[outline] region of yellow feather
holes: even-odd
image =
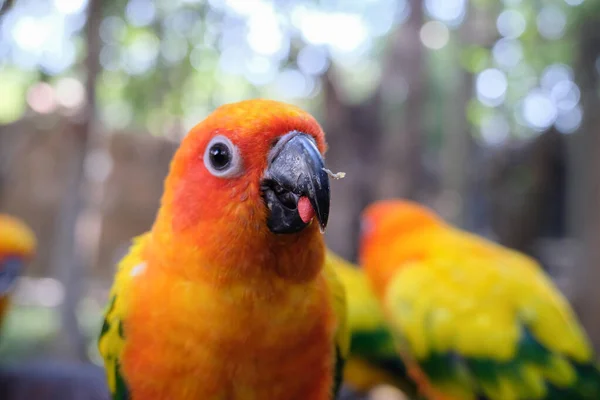
[[[474,257],[469,254],[435,254],[426,259],[403,267],[388,287],[386,304],[389,309],[394,309],[393,318],[397,319],[417,357],[422,358],[433,350],[455,350],[466,356],[481,357],[491,357],[497,360],[507,360],[514,356],[520,333],[519,323],[526,322],[539,342],[550,349],[563,353],[580,361],[588,361],[591,356],[591,348],[567,303],[541,271],[534,268],[533,262],[524,257],[505,257],[500,253],[492,257]],[[397,309],[402,303],[406,309],[409,304],[409,311],[402,314]],[[432,243],[436,240],[431,238],[427,243]]]
[[[344,370],[344,381],[355,390],[361,392],[366,392],[380,385],[389,385],[397,388],[408,394],[415,393],[415,387],[404,371],[395,370],[391,371],[378,364],[383,357],[387,362],[396,361],[396,367],[403,368],[402,361],[397,355],[391,333],[386,323],[384,314],[364,272],[355,265],[347,261],[330,250],[328,250],[326,257],[326,268],[332,268],[346,291],[347,305],[347,327],[355,349],[350,352]],[[363,343],[357,344],[357,340]]]
[[[336,343],[341,352],[342,358],[346,359],[349,352],[350,342],[350,333],[347,321],[347,296],[345,287],[343,286],[333,265],[330,259],[331,255],[327,254],[323,271],[333,298],[333,308],[337,318]]]
[[[368,331],[378,329],[385,325],[383,314],[364,274],[357,268],[331,251],[327,251],[326,264],[329,268],[334,269],[340,282],[342,283],[347,293],[348,323],[349,330],[353,332],[360,330]]]
[[[118,265],[114,283],[108,298],[113,299],[109,303],[105,315],[105,326],[107,330],[103,328],[103,332],[100,336],[98,344],[99,351],[104,359],[108,386],[112,393],[115,393],[116,387],[117,363],[121,356],[125,342],[123,338],[119,333],[120,326],[127,312],[128,300],[128,288],[132,281],[132,273],[135,268],[141,268],[144,262],[141,256],[142,247],[149,234],[145,234],[133,239],[133,244],[128,254],[122,259]]]
[[[572,383],[576,378],[576,373],[574,369],[568,361],[562,356],[554,355],[550,360],[550,362],[543,368],[543,372],[547,379],[554,384],[559,387],[565,387]]]

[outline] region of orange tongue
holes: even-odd
[[[299,200],[297,205],[300,218],[301,218],[304,223],[308,223],[315,215],[315,212],[308,198],[303,196]]]

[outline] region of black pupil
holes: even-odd
[[[222,170],[226,168],[230,164],[231,160],[230,151],[226,145],[222,143],[215,143],[210,149],[210,160],[213,167],[218,170]]]

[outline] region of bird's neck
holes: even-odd
[[[247,285],[276,281],[298,284],[314,281],[320,272],[324,263],[325,251],[324,239],[315,222],[299,233],[286,235],[275,235],[267,230],[249,226],[244,228],[233,224],[201,224],[184,232],[174,232],[171,222],[158,218],[154,226],[145,250],[147,259],[154,261],[158,265],[191,280],[199,280],[218,285],[242,284]]]

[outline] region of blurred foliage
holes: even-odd
[[[53,354],[53,345],[55,336],[59,333],[60,320],[56,318],[55,309],[41,306],[25,306],[14,303],[5,319],[0,338],[0,359],[5,363],[25,360],[38,357],[43,354]],[[79,307],[78,318],[84,335],[88,343],[90,359],[100,365],[101,363],[96,343],[98,333],[101,327],[103,309],[88,299],[84,299]]]
[[[314,108],[314,99],[322,93],[320,79],[330,64],[335,66],[342,100],[352,105],[362,102],[379,86],[391,32],[405,21],[411,11],[407,0],[335,1],[199,0],[112,0],[104,2],[104,19],[101,26],[102,47],[98,49],[103,69],[98,81],[101,120],[110,129],[142,127],[157,135],[180,135],[220,104],[257,96],[279,98]],[[528,137],[555,124],[560,131],[573,132],[581,122],[581,109],[577,102],[561,108],[561,99],[578,96],[578,87],[555,87],[561,80],[544,85],[544,74],[552,67],[572,64],[578,23],[600,9],[596,1],[562,0],[525,1],[521,0],[425,0],[423,5],[426,16],[443,24],[421,29],[421,39],[438,41],[426,56],[433,68],[432,93],[440,93],[448,83],[448,72],[459,67],[474,77],[474,96],[467,110],[468,119],[485,142],[495,145],[511,137]],[[6,123],[19,119],[26,111],[27,94],[37,81],[57,82],[54,77],[73,77],[80,80],[85,76],[82,61],[86,53],[81,37],[85,16],[85,0],[26,0],[17,2],[2,20],[2,32],[8,39],[1,48],[0,89],[7,94],[0,102],[0,122]],[[470,24],[474,27],[468,40],[461,36],[461,29]],[[25,39],[26,31],[28,36],[41,35],[41,39]]]
[[[59,322],[56,318],[53,310],[46,307],[37,307],[13,305],[10,310],[4,322],[0,344],[0,358],[6,362],[25,359],[30,357],[44,350],[44,347],[50,345],[59,328]]]

